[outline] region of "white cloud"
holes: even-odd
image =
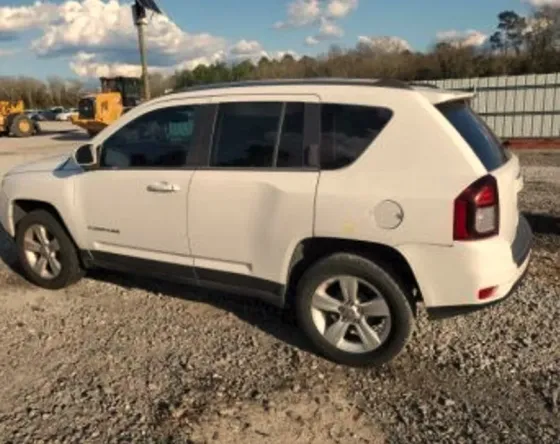
[[[320,39],[337,38],[344,36],[344,31],[337,25],[333,22],[322,17],[321,21],[321,25],[319,29],[319,33],[317,34],[316,38]]]
[[[121,4],[116,0],[105,1],[97,0],[86,0],[80,3],[71,0],[59,6],[59,20],[47,27],[43,35],[32,43],[32,49],[42,56],[50,56],[81,51],[101,54],[109,61],[119,61],[123,59],[128,63],[137,57],[137,35],[132,19],[129,5]],[[150,61],[156,65],[174,64],[185,59],[192,59],[209,55],[226,47],[225,39],[208,34],[191,34],[182,30],[166,16],[155,15],[151,19],[146,31],[146,38]]]
[[[319,44],[320,43],[318,39],[312,36],[308,36],[305,40],[305,44],[308,46],[314,46]]]
[[[305,40],[306,45],[311,46],[316,45],[321,41],[339,38],[345,34],[343,30],[336,21],[347,16],[347,15],[358,7],[359,0],[293,0],[288,4],[287,15],[287,20],[277,22],[273,25],[277,29],[297,28],[301,27],[316,26],[318,27],[316,34],[308,37]]]
[[[150,66],[149,73],[159,73],[169,75],[178,70],[192,70],[201,65],[209,65],[221,62],[240,62],[246,60],[256,63],[264,57],[270,60],[280,60],[286,55],[291,55],[296,60],[301,57],[294,51],[282,51],[268,52],[263,49],[260,44],[254,45],[250,48],[243,43],[238,42],[227,51],[219,51],[211,55],[188,60],[171,66]],[[80,52],[75,55],[70,63],[70,66],[73,72],[82,77],[94,77],[123,75],[124,76],[140,76],[141,72],[140,65],[133,63],[108,63],[101,60],[94,53]],[[242,48],[247,51],[242,54],[235,54],[232,52],[234,48]]]
[[[250,41],[245,40],[241,40],[231,47],[230,53],[234,55],[243,55],[254,54],[255,52],[259,52],[263,50],[262,46],[259,42],[254,40]]]
[[[488,35],[479,31],[473,29],[465,31],[450,30],[438,32],[436,35],[437,40],[440,42],[445,42],[457,47],[480,46],[484,45],[487,41],[489,37]]]
[[[102,75],[140,75],[136,28],[133,24],[129,3],[124,0],[67,0],[62,3],[38,2],[29,6],[16,7],[0,6],[0,38],[11,38],[16,33],[32,29],[40,30],[41,34],[31,44],[31,50],[42,57],[71,56],[70,68],[76,75],[87,77],[98,77]],[[297,56],[293,51],[268,53],[257,40],[244,40],[232,44],[222,37],[206,33],[190,33],[183,30],[166,16],[154,15],[150,19],[146,32],[146,39],[148,50],[148,61],[150,72],[172,72],[176,69],[192,69],[200,64],[211,64],[219,61],[230,62],[247,59],[255,61],[262,57],[281,58],[286,52]],[[312,15],[312,8],[307,12]]]
[[[288,4],[288,19],[284,22],[277,22],[274,26],[278,28],[299,27],[311,24],[317,21],[322,15],[321,5],[319,0],[294,0]]]
[[[560,0],[523,0],[527,3],[535,7],[549,6],[556,7],[560,7]]]
[[[139,65],[115,63],[105,63],[96,60],[96,55],[91,53],[79,52],[70,63],[70,67],[74,73],[81,77],[92,77],[129,76],[140,76],[141,70]]]
[[[58,18],[58,6],[52,3],[44,3],[39,1],[30,6],[6,6],[0,7],[0,33],[9,33],[22,31],[47,25]]]
[[[344,30],[339,26],[331,20],[324,17],[320,19],[321,24],[319,28],[318,33],[313,36],[307,36],[304,43],[308,46],[314,46],[318,44],[323,41],[340,38],[344,35]]]
[[[371,37],[365,36],[359,36],[358,40],[359,44],[364,45],[369,48],[377,52],[388,53],[399,53],[413,50],[410,44],[405,40],[401,38],[392,36],[375,36]]]
[[[335,18],[341,18],[347,16],[350,12],[358,7],[358,0],[330,0],[327,6],[327,11],[329,16]]]

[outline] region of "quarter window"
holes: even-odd
[[[194,131],[195,108],[186,106],[160,109],[145,114],[130,122],[111,136],[103,143],[101,155],[101,166],[112,168],[151,168],[180,167],[186,165],[187,156],[190,150]]]
[[[326,104],[321,107],[321,169],[335,169],[344,167],[355,161],[371,144],[389,122],[393,114],[391,110],[384,108],[352,105]]]

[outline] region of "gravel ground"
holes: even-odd
[[[34,442],[235,443],[326,443],[525,442],[560,443],[560,241],[560,185],[554,182],[553,166],[560,176],[560,154],[521,154],[527,183],[520,203],[538,232],[534,257],[528,276],[515,296],[494,308],[465,317],[430,323],[421,309],[411,344],[395,362],[379,370],[351,369],[334,365],[313,354],[288,315],[253,300],[98,271],[66,291],[46,292],[28,284],[7,266],[0,266],[0,381],[0,441],[8,443]],[[0,250],[6,263],[13,259],[10,241],[0,237]]]

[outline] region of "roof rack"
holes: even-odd
[[[376,79],[346,78],[289,78],[287,79],[251,80],[248,81],[228,82],[200,85],[183,88],[169,92],[171,93],[194,92],[215,89],[236,88],[258,86],[276,86],[299,85],[321,85],[342,86],[347,85],[358,86],[381,87],[412,90],[411,84],[406,82],[394,79]]]

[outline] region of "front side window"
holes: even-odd
[[[352,163],[367,149],[388,123],[392,117],[392,111],[386,108],[356,105],[324,104],[321,108],[321,169],[336,169],[344,167]]]
[[[186,165],[186,160],[193,140],[195,111],[194,107],[183,106],[166,108],[147,113],[130,122],[113,134],[103,143],[101,153],[101,167],[114,168],[150,168],[181,167]]]

